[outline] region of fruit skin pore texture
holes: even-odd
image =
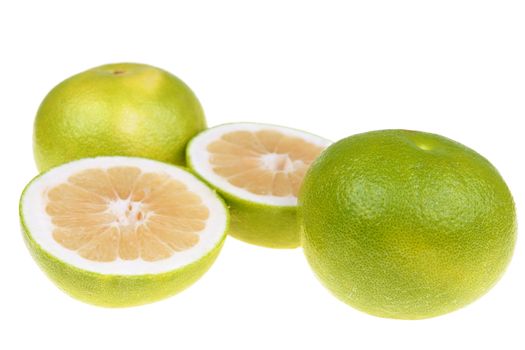
[[[163,70],[148,65],[129,63],[120,63],[105,65],[90,69],[67,79],[58,85],[45,97],[38,110],[34,125],[33,146],[36,164],[40,171],[77,159],[105,155],[117,155],[143,157],[180,165],[184,165],[184,149],[188,141],[197,133],[205,129],[206,123],[203,110],[195,95],[186,84],[173,75]]]
[[[329,147],[312,165],[306,175],[299,197],[299,215],[302,226],[302,244],[308,261],[320,281],[340,300],[362,311],[381,317],[404,319],[423,319],[448,313],[469,304],[487,292],[499,279],[510,261],[515,244],[517,223],[514,204],[510,191],[498,172],[487,160],[471,149],[439,135],[405,130],[382,130],[355,135],[342,140]]]

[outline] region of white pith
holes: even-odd
[[[125,226],[131,224],[139,224],[147,220],[147,217],[136,218],[138,215],[143,213],[141,212],[142,203],[133,201],[129,199],[121,200],[123,199],[117,199],[119,200],[109,202],[109,211],[117,217],[117,221],[115,224],[121,225]]]
[[[227,222],[227,213],[223,204],[213,191],[185,170],[163,163],[147,159],[123,157],[99,157],[75,161],[50,170],[35,180],[27,189],[22,200],[22,214],[26,227],[34,241],[52,255],[65,262],[78,268],[104,274],[133,275],[153,274],[167,272],[182,267],[200,259],[218,245],[225,233]],[[76,252],[65,248],[54,240],[52,233],[54,226],[45,210],[46,202],[46,191],[61,183],[66,182],[70,176],[84,169],[93,168],[107,169],[115,166],[134,166],[139,168],[144,172],[164,173],[173,178],[184,183],[188,189],[201,197],[203,202],[209,208],[209,217],[206,223],[206,227],[199,234],[199,242],[194,246],[186,250],[177,252],[168,258],[151,262],[140,259],[132,260],[123,260],[119,258],[111,262],[99,262],[83,258]],[[111,203],[109,210],[119,214],[119,220],[128,220],[136,215],[126,215],[128,204],[132,205],[132,213],[138,210],[139,203],[122,200]]]
[[[212,142],[220,138],[223,134],[235,131],[249,131],[254,132],[264,130],[273,130],[289,136],[299,137],[306,141],[318,146],[325,148],[329,146],[332,142],[328,140],[312,134],[298,130],[280,126],[266,124],[252,123],[233,123],[231,124],[226,124],[211,128],[201,133],[191,141],[188,147],[188,151],[189,161],[195,171],[207,181],[215,187],[227,193],[248,201],[267,205],[278,206],[297,206],[297,198],[292,195],[287,196],[259,195],[231,184],[227,179],[215,173],[209,161],[210,154],[206,147]],[[261,157],[261,166],[271,170],[275,170],[275,165],[283,156],[278,154],[270,153]],[[285,170],[293,170],[294,166],[294,162],[286,158],[286,166]]]

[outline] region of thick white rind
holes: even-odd
[[[268,195],[258,195],[239,187],[235,186],[228,182],[225,178],[218,175],[214,172],[209,161],[210,154],[207,150],[207,146],[213,141],[217,140],[225,133],[236,131],[249,131],[254,132],[264,130],[269,130],[276,131],[289,136],[293,136],[301,138],[315,145],[325,148],[333,143],[328,140],[306,132],[290,128],[275,125],[254,123],[234,123],[217,126],[209,129],[202,132],[193,139],[188,146],[187,152],[192,168],[196,172],[213,186],[236,197],[252,202],[273,206],[297,206],[297,199],[294,195],[283,197]]]
[[[200,259],[218,245],[225,235],[228,214],[223,203],[212,190],[190,173],[178,167],[148,159],[124,157],[99,157],[74,161],[50,170],[33,181],[26,190],[22,200],[22,211],[27,230],[33,239],[45,250],[59,259],[78,268],[103,274],[130,275],[156,274],[170,271],[182,267]],[[46,200],[46,191],[55,186],[66,181],[70,175],[88,168],[99,168],[104,169],[114,166],[136,166],[144,172],[162,172],[184,183],[189,190],[200,196],[209,210],[209,217],[204,230],[199,233],[200,240],[194,247],[181,252],[176,252],[169,258],[153,262],[149,262],[139,259],[130,261],[118,259],[112,262],[96,262],[83,258],[74,251],[65,248],[56,242],[52,237],[53,225],[45,210]]]

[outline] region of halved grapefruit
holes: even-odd
[[[74,161],[49,170],[32,180],[23,192],[20,202],[20,215],[25,240],[35,260],[46,273],[60,288],[74,297],[93,304],[113,307],[137,305],[155,301],[174,294],[189,286],[205,273],[215,259],[223,243],[228,222],[228,211],[221,199],[210,189],[190,173],[175,166],[147,159],[126,157],[98,157]]]
[[[187,148],[187,164],[197,174],[217,190],[225,199],[230,207],[231,219],[230,235],[249,243],[276,248],[296,248],[300,243],[296,214],[297,196],[306,170],[316,158],[331,142],[318,136],[297,130],[280,126],[254,123],[232,123],[211,128],[199,134],[191,140]]]

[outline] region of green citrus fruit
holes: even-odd
[[[305,177],[299,197],[299,215],[303,226],[302,242],[307,260],[322,283],[341,300],[362,311],[382,317],[405,319],[422,319],[448,313],[470,303],[484,294],[497,282],[511,259],[516,237],[516,215],[512,196],[498,171],[483,157],[467,147],[439,135],[405,130],[385,130],[360,134],[346,138],[329,147],[312,165]]]
[[[215,260],[223,244],[228,222],[228,211],[221,199],[210,189],[190,173],[175,166],[147,159],[126,157],[96,157],[74,161],[54,168],[36,177],[25,189],[20,199],[20,215],[23,233],[27,246],[39,266],[63,291],[80,300],[101,306],[118,307],[138,305],[162,299],[183,290],[202,276]]]
[[[249,243],[274,248],[296,248],[300,242],[299,227],[297,221],[297,195],[304,175],[311,162],[331,143],[317,136],[297,130],[279,126],[253,123],[231,123],[211,128],[201,133],[191,140],[187,148],[187,164],[195,173],[217,189],[229,205],[231,217],[230,234],[234,237]]]
[[[39,109],[35,120],[33,141],[35,159],[39,170],[43,171],[55,166],[75,159],[105,155],[118,155],[144,157],[176,164],[184,164],[184,149],[189,139],[206,127],[205,118],[200,104],[190,88],[176,77],[165,71],[151,66],[141,64],[121,63],[101,66],[86,71],[69,78],[58,85],[45,97]]]

